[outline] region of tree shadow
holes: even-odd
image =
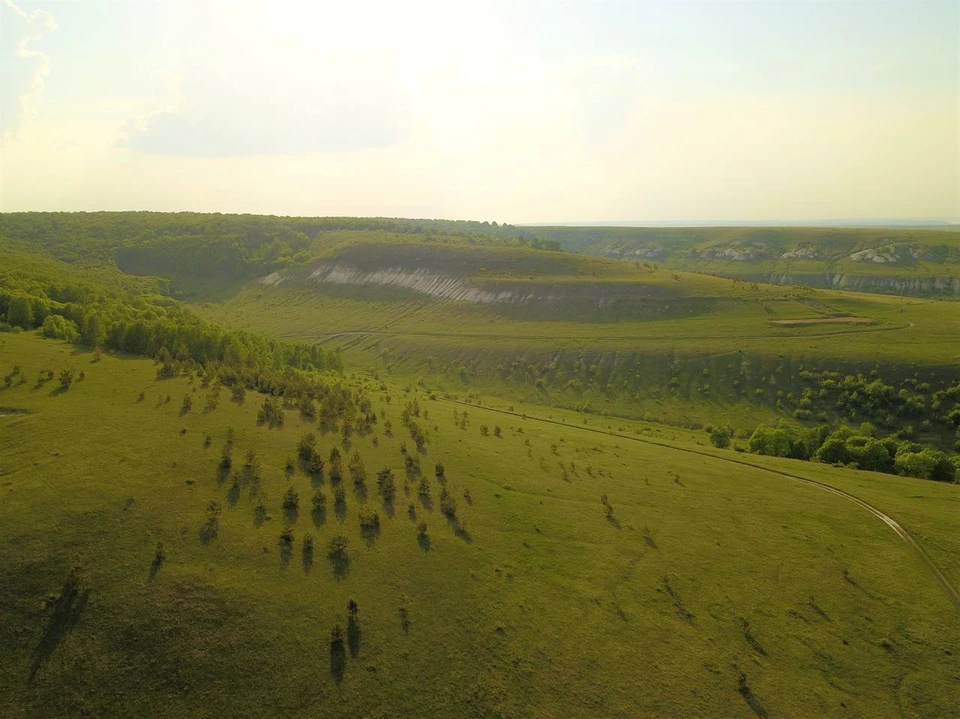
[[[447,515],[447,522],[456,537],[470,545],[473,541],[472,534],[462,525],[456,515]]]
[[[314,508],[311,513],[312,520],[315,527],[320,528],[326,521],[326,512],[325,508]]]
[[[36,674],[66,637],[76,625],[89,599],[91,589],[81,590],[76,579],[76,575],[73,572],[65,583],[57,600],[52,603],[53,611],[44,634],[33,653],[33,661],[27,683],[32,683]]]
[[[285,569],[289,566],[292,556],[293,545],[292,541],[281,539],[278,544],[279,550],[279,555],[281,568]]]
[[[361,482],[360,483],[354,482],[354,492],[357,499],[359,503],[364,504],[367,500],[367,488],[365,483]]]
[[[649,529],[645,529],[644,540],[647,545],[654,550],[658,550],[658,547],[655,541],[651,535]]]
[[[303,571],[308,574],[312,570],[314,553],[313,547],[305,545],[303,548],[301,558]]]
[[[423,551],[426,552],[430,551],[432,544],[430,537],[426,534],[418,535],[418,544]]]
[[[205,545],[207,545],[216,538],[219,532],[219,521],[214,517],[209,517],[204,523],[199,532],[200,541]]]
[[[473,504],[472,494],[466,493],[465,492],[464,497],[464,498],[468,505],[472,506]]]
[[[334,680],[339,685],[342,681],[344,676],[346,664],[346,650],[342,640],[337,640],[330,643],[330,673]]]
[[[321,473],[308,471],[307,473],[310,479],[311,488],[316,489],[323,485],[323,474]]]
[[[334,507],[335,515],[339,522],[344,522],[346,515],[346,503],[342,501],[336,501]]]
[[[398,610],[398,616],[402,629],[405,634],[409,634],[410,625],[409,614],[406,608],[402,607]]]
[[[359,623],[354,616],[348,617],[347,636],[348,645],[351,657],[356,659],[359,653],[360,648],[361,634]]]
[[[373,546],[376,542],[380,535],[381,529],[379,523],[366,526],[361,526],[361,536],[366,545],[369,547]]]
[[[328,555],[330,562],[332,571],[334,578],[340,581],[344,579],[349,575],[350,563],[349,555],[345,554]]]
[[[299,516],[299,508],[292,506],[284,506],[283,511],[284,523],[289,526],[295,524]]]
[[[768,713],[758,699],[753,693],[747,682],[745,674],[741,674],[738,680],[738,690],[744,700],[757,717],[764,719],[768,718]]]
[[[617,518],[609,514],[606,518],[607,522],[613,526],[618,530],[622,528],[621,524]]]
[[[417,496],[422,507],[428,512],[432,512],[433,508],[433,501],[431,496],[426,494],[421,494]]]
[[[417,516],[415,505],[411,502],[408,506],[408,511],[407,513],[408,517],[411,522],[416,522]]]
[[[257,529],[262,526],[266,519],[266,512],[265,508],[261,505],[257,505],[254,509],[253,516],[254,525]]]
[[[385,513],[388,518],[393,519],[395,516],[395,509],[393,501],[385,499],[383,503],[383,508]]]
[[[226,498],[227,503],[229,507],[235,507],[239,500],[241,492],[239,482],[233,482],[228,492]]]
[[[216,476],[218,484],[222,484],[226,481],[229,476],[230,472],[230,468],[226,467],[222,464],[218,464],[217,472]]]
[[[164,561],[163,557],[159,555],[155,556],[151,563],[148,576],[148,581],[153,581],[159,572],[162,566]]]

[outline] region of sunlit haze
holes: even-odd
[[[956,2],[350,2],[37,2],[0,0],[1,210],[183,210],[288,214],[472,218],[512,222],[663,221],[809,221],[833,218],[960,218],[958,83],[960,7]]]

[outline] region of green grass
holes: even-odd
[[[778,418],[793,421],[794,405],[777,407],[778,392],[799,394],[804,388],[797,375],[804,366],[855,374],[875,371],[893,384],[913,375],[948,384],[960,355],[960,305],[952,302],[743,283],[697,274],[658,270],[599,260],[573,265],[568,276],[534,275],[532,279],[507,281],[514,254],[525,256],[534,251],[479,248],[457,277],[478,284],[477,265],[498,266],[505,278],[483,280],[527,289],[548,283],[555,298],[570,293],[570,301],[525,302],[507,306],[436,301],[425,295],[375,286],[351,287],[311,284],[306,269],[290,272],[279,286],[247,285],[228,300],[194,305],[203,316],[217,323],[286,339],[340,347],[352,365],[373,368],[404,381],[422,380],[451,394],[474,392],[683,426],[725,421],[744,431]],[[436,269],[425,246],[391,246],[355,245],[348,250],[349,264],[371,270],[408,265],[439,272],[453,272],[447,248],[439,251]],[[634,288],[638,296],[664,292],[647,314],[613,304],[602,307],[581,292],[585,283],[597,297],[611,288]],[[833,324],[828,321],[844,315],[869,319],[867,324]],[[926,431],[930,440],[950,445],[955,440],[938,430]],[[822,320],[826,322],[797,325],[775,324],[788,319]],[[409,258],[418,252],[425,258],[419,266]]]
[[[735,454],[699,448],[705,436],[628,422],[624,428],[718,456],[705,456],[591,431],[603,422],[556,410],[566,426],[532,419],[544,411],[514,402],[529,418],[429,399],[421,391],[359,375],[349,381],[368,388],[381,421],[376,448],[370,436],[353,439],[370,475],[367,505],[381,508],[381,534],[368,545],[359,533],[357,500],[347,479],[347,508],[342,524],[330,505],[319,527],[310,513],[311,479],[284,469],[307,425],[291,410],[283,430],[254,424],[260,397],[251,392],[242,406],[224,397],[215,411],[204,413],[202,389],[192,411],[181,416],[181,398],[199,385],[184,378],[157,381],[152,361],[107,356],[95,364],[90,353],[25,334],[0,334],[0,371],[20,363],[29,381],[0,390],[0,407],[27,411],[0,417],[0,646],[0,714],[7,716],[530,716],[752,716],[748,700],[772,716],[949,716],[958,704],[960,633],[956,610],[921,560],[882,522],[845,499],[763,470],[725,462]],[[955,578],[958,487],[751,457],[749,461],[814,477],[854,491],[901,521]],[[400,409],[415,394],[430,417],[418,419],[431,436],[422,463],[427,474],[441,460],[467,532],[458,531],[412,496],[417,516],[429,525],[430,547],[422,549],[402,490],[391,518],[376,499],[374,472],[388,465],[402,478]],[[235,459],[254,447],[263,462],[262,488],[269,518],[258,525],[247,486],[232,504],[229,482],[218,483],[217,461],[229,425],[236,429]],[[360,603],[359,654],[348,653],[342,683],[331,676],[329,627],[346,619],[346,602]],[[285,565],[277,544],[284,523],[281,497],[289,485],[301,494],[293,552]],[[59,591],[75,561],[82,565],[86,600],[58,613],[42,605]],[[40,370],[70,367],[87,375],[65,392],[32,387]],[[340,579],[325,555],[326,542],[337,532],[349,537],[349,569]],[[217,536],[204,544],[200,530],[209,500],[223,503]],[[317,542],[311,568],[302,564],[302,537],[309,530]],[[168,557],[151,578],[155,544],[163,540]],[[470,414],[467,430],[453,425],[453,409]],[[503,438],[481,436],[479,425],[501,426]],[[605,518],[600,494],[608,495],[615,521]],[[318,444],[327,451],[340,437],[326,434]],[[384,436],[382,418],[391,418],[396,436]]]

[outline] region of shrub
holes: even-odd
[[[427,535],[428,531],[427,523],[421,521],[417,527],[417,533],[419,537],[423,537]]]
[[[445,478],[445,468],[442,462],[438,461],[435,466],[435,476],[439,479]]]
[[[326,497],[324,493],[319,489],[317,489],[314,494],[312,498],[312,504],[315,510],[323,510],[326,505]]]

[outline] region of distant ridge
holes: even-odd
[[[832,227],[855,228],[911,228],[960,229],[960,220],[918,219],[824,219],[808,221],[735,221],[725,220],[691,221],[680,220],[628,221],[562,222],[515,223],[516,226],[527,227],[704,227],[804,227],[817,228]]]

